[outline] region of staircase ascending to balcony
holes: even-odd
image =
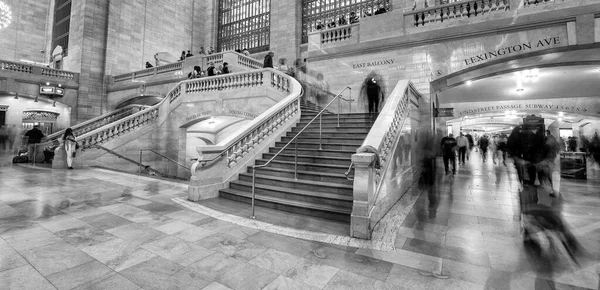
[[[362,143],[370,130],[373,122],[368,114],[340,114],[340,127],[337,127],[337,115],[329,113],[322,116],[322,149],[319,149],[319,119],[315,120],[298,138],[298,168],[297,181],[294,177],[294,144],[292,144],[266,167],[258,169],[256,173],[256,205],[291,212],[340,221],[349,222],[352,209],[353,193],[353,182],[347,179],[344,173],[348,170],[351,160],[351,156]],[[302,116],[297,126],[270,149],[269,153],[263,154],[263,158],[256,160],[256,165],[264,164],[271,158],[305,126],[318,113],[319,107],[305,101],[301,106]],[[250,203],[252,188],[252,175],[250,167],[248,172],[240,174],[238,180],[230,182],[230,187],[220,191],[220,197]]]

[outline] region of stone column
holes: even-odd
[[[276,1],[271,1],[270,20],[270,50],[274,52],[275,54],[273,61],[276,66],[280,58],[286,58],[288,66],[293,64],[294,60],[299,57],[299,53],[298,48],[300,44],[301,38],[300,34],[302,18],[301,13],[301,1],[295,0],[280,0]]]
[[[352,160],[355,170],[353,198],[353,207],[351,217],[351,230],[350,235],[355,238],[370,239],[372,230],[370,219],[370,210],[374,201],[372,200],[375,189],[375,171],[373,167],[373,164],[376,158],[374,153],[358,153],[352,155]]]

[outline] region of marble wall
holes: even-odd
[[[421,94],[430,94],[430,81],[443,76],[494,60],[520,54],[568,45],[567,25],[557,25],[549,27],[532,29],[524,31],[487,35],[465,39],[454,39],[394,49],[369,51],[364,53],[325,59],[321,57],[308,60],[309,75],[315,82],[317,74],[322,74],[325,82],[332,92],[337,92],[347,86],[352,88],[354,98],[358,100],[356,104],[359,111],[363,112],[367,111],[367,105],[365,92],[363,84],[367,76],[374,75],[381,80],[380,84],[387,95],[399,79],[410,79]]]
[[[51,32],[48,26],[49,12],[50,6],[53,1],[47,0],[2,0],[10,9],[12,20],[10,25],[0,30],[0,59],[12,61],[18,61],[22,59],[43,63],[48,60],[47,53],[39,51],[47,49],[45,44],[51,40]]]

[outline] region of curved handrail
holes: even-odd
[[[149,151],[154,153],[166,159],[171,162],[176,164],[188,170],[190,170],[192,169],[188,167],[166,156],[152,149],[147,149],[140,149],[140,162],[139,162],[141,165],[143,151]]]
[[[256,169],[268,166],[274,159],[278,156],[293,142],[295,142],[295,175],[295,179],[297,179],[297,139],[318,117],[320,120],[320,127],[321,125],[321,116],[327,109],[335,100],[340,98],[344,91],[351,88],[347,86],[337,95],[310,121],[287,143],[265,163],[260,165],[253,165],[252,168],[252,218],[254,218],[255,191],[255,181]],[[322,149],[321,138],[321,128],[319,133],[320,145],[320,149]],[[340,126],[339,121],[339,116],[340,112],[338,110],[338,127]]]
[[[270,122],[271,118],[265,117],[277,112],[275,110],[283,109],[292,103],[297,101],[303,94],[302,90],[298,96],[291,96],[281,101],[273,108],[268,110],[264,113],[259,116],[249,123],[247,127],[242,129],[246,133],[238,134],[231,134],[231,136],[238,136],[238,137],[226,139],[224,142],[226,144],[224,149],[219,152],[211,158],[205,159],[196,159],[194,160],[204,166],[208,163],[213,162],[227,154],[230,149],[235,146],[236,142],[234,141],[246,138],[251,135],[253,131]]]

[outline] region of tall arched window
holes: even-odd
[[[308,43],[308,33],[316,30],[320,28],[326,28],[339,25],[346,25],[351,23],[351,17],[354,17],[356,22],[360,18],[377,14],[378,9],[390,10],[390,0],[302,0],[302,43]]]
[[[218,36],[217,47],[218,51],[242,49],[247,49],[251,52],[258,52],[268,50],[270,42],[270,0],[219,0],[218,27]]]
[[[55,0],[54,15],[52,37],[52,50],[59,44],[63,49],[65,56],[68,51],[70,23],[71,9],[71,0]]]

